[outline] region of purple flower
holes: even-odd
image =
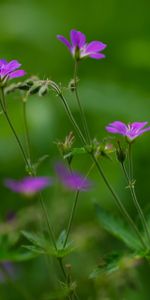
[[[11,79],[23,76],[26,74],[24,70],[17,70],[19,69],[21,65],[17,60],[13,60],[9,62],[5,61],[7,60],[1,59],[0,60],[0,81],[6,81],[7,79]]]
[[[71,30],[70,34],[71,44],[64,36],[60,35],[57,35],[57,37],[61,42],[65,44],[73,56],[76,60],[79,60],[85,57],[90,57],[96,59],[101,59],[105,57],[105,55],[101,53],[100,52],[105,49],[107,45],[99,41],[93,41],[89,43],[86,43],[86,39],[85,35],[81,32],[76,30]]]
[[[6,187],[7,187],[14,192],[23,194],[27,196],[32,196],[41,190],[42,190],[46,187],[52,184],[52,180],[50,178],[46,177],[26,177],[21,180],[18,180],[6,179],[4,183]]]
[[[55,168],[56,170],[56,172],[60,180],[64,186],[72,190],[76,190],[85,191],[89,190],[89,189],[91,186],[91,184],[89,180],[88,180],[82,175],[76,172],[70,171],[62,164],[57,164]]]
[[[107,127],[106,125],[106,130],[111,133],[118,134],[125,136],[130,140],[128,141],[132,141],[136,138],[144,133],[144,132],[149,131],[150,131],[150,127],[144,128],[148,123],[149,122],[136,122],[127,124],[127,125],[122,122],[118,121],[114,121],[116,122],[110,123]]]

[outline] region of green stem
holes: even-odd
[[[141,208],[137,198],[134,186],[134,183],[131,181],[124,164],[123,162],[121,165],[122,166],[123,172],[127,181],[130,191],[133,201],[133,202],[138,213],[142,224],[147,236],[148,241],[150,242],[150,235],[147,224],[145,218],[144,214]]]
[[[57,252],[57,247],[56,243],[55,239],[56,241],[54,233],[52,226],[49,221],[49,219],[45,205],[44,200],[42,194],[43,193],[39,193],[39,198],[40,202],[43,212],[47,225],[49,232],[50,240],[51,238],[54,247]]]
[[[72,225],[72,224],[74,217],[76,208],[79,195],[80,191],[78,190],[76,193],[72,208],[69,220],[67,231],[66,237],[64,243],[63,247],[64,249],[67,243],[70,232]]]
[[[44,217],[46,221],[49,233],[50,238],[52,241],[54,247],[56,251],[58,250],[57,247],[56,240],[55,236],[54,231],[51,224],[50,223],[49,219],[45,205],[44,200],[42,194],[43,193],[39,193],[39,198],[42,210],[43,210]],[[24,101],[24,103],[23,113],[24,117],[25,133],[27,146],[29,158],[30,163],[32,172],[33,177],[34,176],[36,176],[36,171],[32,168],[31,153],[31,146],[29,133],[28,126],[26,111],[26,106]],[[59,264],[61,270],[64,276],[66,282],[67,280],[67,275],[64,268],[62,258],[57,258],[57,260]],[[69,295],[68,300],[72,300],[72,297],[70,296]]]
[[[61,92],[60,94],[58,94],[62,101],[66,112],[72,124],[80,138],[83,144],[86,145],[86,141],[80,129],[75,120],[73,115],[67,102],[65,98]]]
[[[25,162],[28,167],[29,175],[32,176],[36,176],[35,172],[32,167],[31,159],[31,155],[29,153],[29,161],[28,159],[25,152],[23,147],[17,134],[5,108],[3,104],[4,102],[5,104],[5,100],[3,88],[1,88],[1,98],[0,100],[3,112],[13,133],[16,139],[18,145],[20,149],[23,156]],[[39,195],[40,201],[44,214],[49,230],[50,235],[54,246],[57,251],[57,249],[56,244],[53,231],[48,219],[48,217],[44,202],[42,196],[41,192]],[[27,119],[25,114],[24,117],[25,122],[26,120],[25,128],[26,132],[26,136],[28,136],[28,143],[29,141],[29,136],[28,134]],[[29,144],[28,147],[28,148],[30,152]],[[24,114],[26,113],[25,109],[24,111]]]
[[[91,140],[89,132],[87,123],[84,111],[81,104],[78,92],[77,85],[77,75],[78,63],[75,59],[74,75],[74,78],[75,92],[77,103],[79,108],[80,116],[82,123],[83,127],[87,140],[88,143],[91,144]]]
[[[4,102],[5,104],[5,100],[3,88],[1,88],[1,94],[0,101],[3,112],[8,123],[14,135],[16,140],[21,152],[26,165],[27,165],[30,171],[30,167],[31,167],[28,160],[26,156],[26,154],[22,145],[19,138],[11,121],[6,109],[5,110]]]
[[[32,160],[31,155],[31,145],[30,140],[28,127],[27,116],[26,100],[23,100],[23,116],[25,131],[25,138],[27,150],[28,156],[30,162],[30,164]]]
[[[131,218],[126,209],[117,195],[113,189],[111,185],[105,175],[100,165],[95,157],[93,153],[89,152],[89,156],[90,155],[98,170],[98,171],[112,195],[114,199],[116,204],[120,211],[125,217],[130,225],[133,229],[137,235],[142,245],[142,247],[147,248],[136,225],[132,219]],[[84,146],[86,145],[86,141],[85,140],[81,134],[80,129],[78,131],[78,126],[72,114],[65,98],[62,94],[58,93],[58,95],[63,101],[64,107],[66,102],[68,108],[67,111],[65,106],[65,109],[70,120],[72,124],[75,128]]]
[[[122,203],[118,196],[111,185],[108,179],[105,175],[102,168],[97,160],[93,154],[92,155],[93,161],[94,161],[97,168],[107,187],[111,193],[113,197],[118,208],[122,214],[127,220],[130,225],[135,232],[139,239],[141,243],[145,250],[145,246],[147,249],[147,245],[146,247],[145,242],[142,237],[141,234],[138,229],[134,222],[128,213],[126,209]]]
[[[130,141],[128,144],[128,152],[129,166],[129,177],[131,181],[133,177],[133,169],[132,154],[132,144]]]

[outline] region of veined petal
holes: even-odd
[[[27,74],[26,73],[24,70],[17,70],[15,71],[14,71],[9,74],[8,75],[9,78],[14,78],[21,77]]]
[[[150,131],[150,127],[148,127],[139,131],[139,135],[143,134],[145,132]]]
[[[59,40],[67,46],[70,51],[71,49],[71,45],[69,41],[63,36],[61,35],[57,35],[58,40]]]
[[[140,130],[141,129],[149,123],[147,122],[133,122],[135,123],[131,123],[130,126],[132,130]]]
[[[106,129],[108,132],[121,134],[122,135],[126,135],[127,130],[127,126],[122,122],[118,121],[114,121],[116,122],[110,123],[107,127],[106,125]]]
[[[90,58],[97,59],[102,59],[106,57],[104,54],[100,53],[95,53],[88,55]]]
[[[17,60],[13,60],[9,62],[6,67],[9,72],[13,71],[19,68],[21,65]]]
[[[84,46],[86,41],[86,37],[85,36],[82,32],[75,30],[71,30],[70,36],[71,38],[72,46],[74,47],[78,47],[80,48]]]
[[[85,52],[90,54],[91,52],[91,54],[95,52],[98,52],[104,50],[107,46],[107,45],[101,42],[97,41],[94,41],[88,44],[87,45]]]

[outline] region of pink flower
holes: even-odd
[[[77,60],[79,60],[85,57],[88,57],[96,59],[101,59],[105,57],[105,55],[100,52],[105,49],[107,45],[99,41],[93,41],[89,43],[86,43],[86,39],[85,35],[81,32],[76,30],[71,30],[70,34],[71,42],[68,41],[65,37],[61,35],[57,35],[57,37],[61,42],[65,44],[71,53],[73,57]]]
[[[118,121],[114,121],[116,122],[111,123],[106,126],[106,130],[111,133],[116,134],[116,133],[127,137],[130,141],[132,141],[136,138],[144,133],[144,132],[149,131],[150,131],[150,127],[143,128],[149,123],[147,122],[138,122],[130,123],[126,125],[125,123]]]

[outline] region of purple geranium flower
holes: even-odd
[[[86,39],[85,35],[81,32],[76,30],[71,30],[70,34],[71,42],[71,44],[64,36],[60,35],[57,35],[57,38],[68,47],[69,50],[75,59],[79,60],[85,57],[90,57],[96,59],[101,59],[105,57],[105,55],[101,53],[100,52],[106,48],[106,44],[103,43],[99,41],[93,41],[89,43],[86,43]]]
[[[149,131],[150,131],[150,127],[144,128],[148,123],[149,122],[136,122],[127,124],[127,125],[122,122],[118,121],[114,121],[116,122],[110,123],[107,127],[106,125],[106,130],[111,133],[116,133],[125,136],[131,141],[132,141],[136,138],[144,133],[144,132]]]
[[[4,183],[6,187],[7,187],[14,192],[23,194],[27,196],[31,196],[35,194],[41,190],[42,190],[46,187],[52,184],[52,180],[50,178],[46,177],[26,177],[21,180],[18,180],[6,179]]]
[[[89,180],[88,180],[82,175],[76,172],[70,171],[62,164],[57,164],[55,168],[56,170],[56,172],[60,180],[64,186],[72,190],[88,191],[91,186],[91,184]]]
[[[0,59],[0,81],[6,81],[7,79],[11,79],[23,76],[26,74],[24,70],[17,70],[19,69],[21,65],[17,60],[13,60],[9,62],[8,62],[4,59]]]

